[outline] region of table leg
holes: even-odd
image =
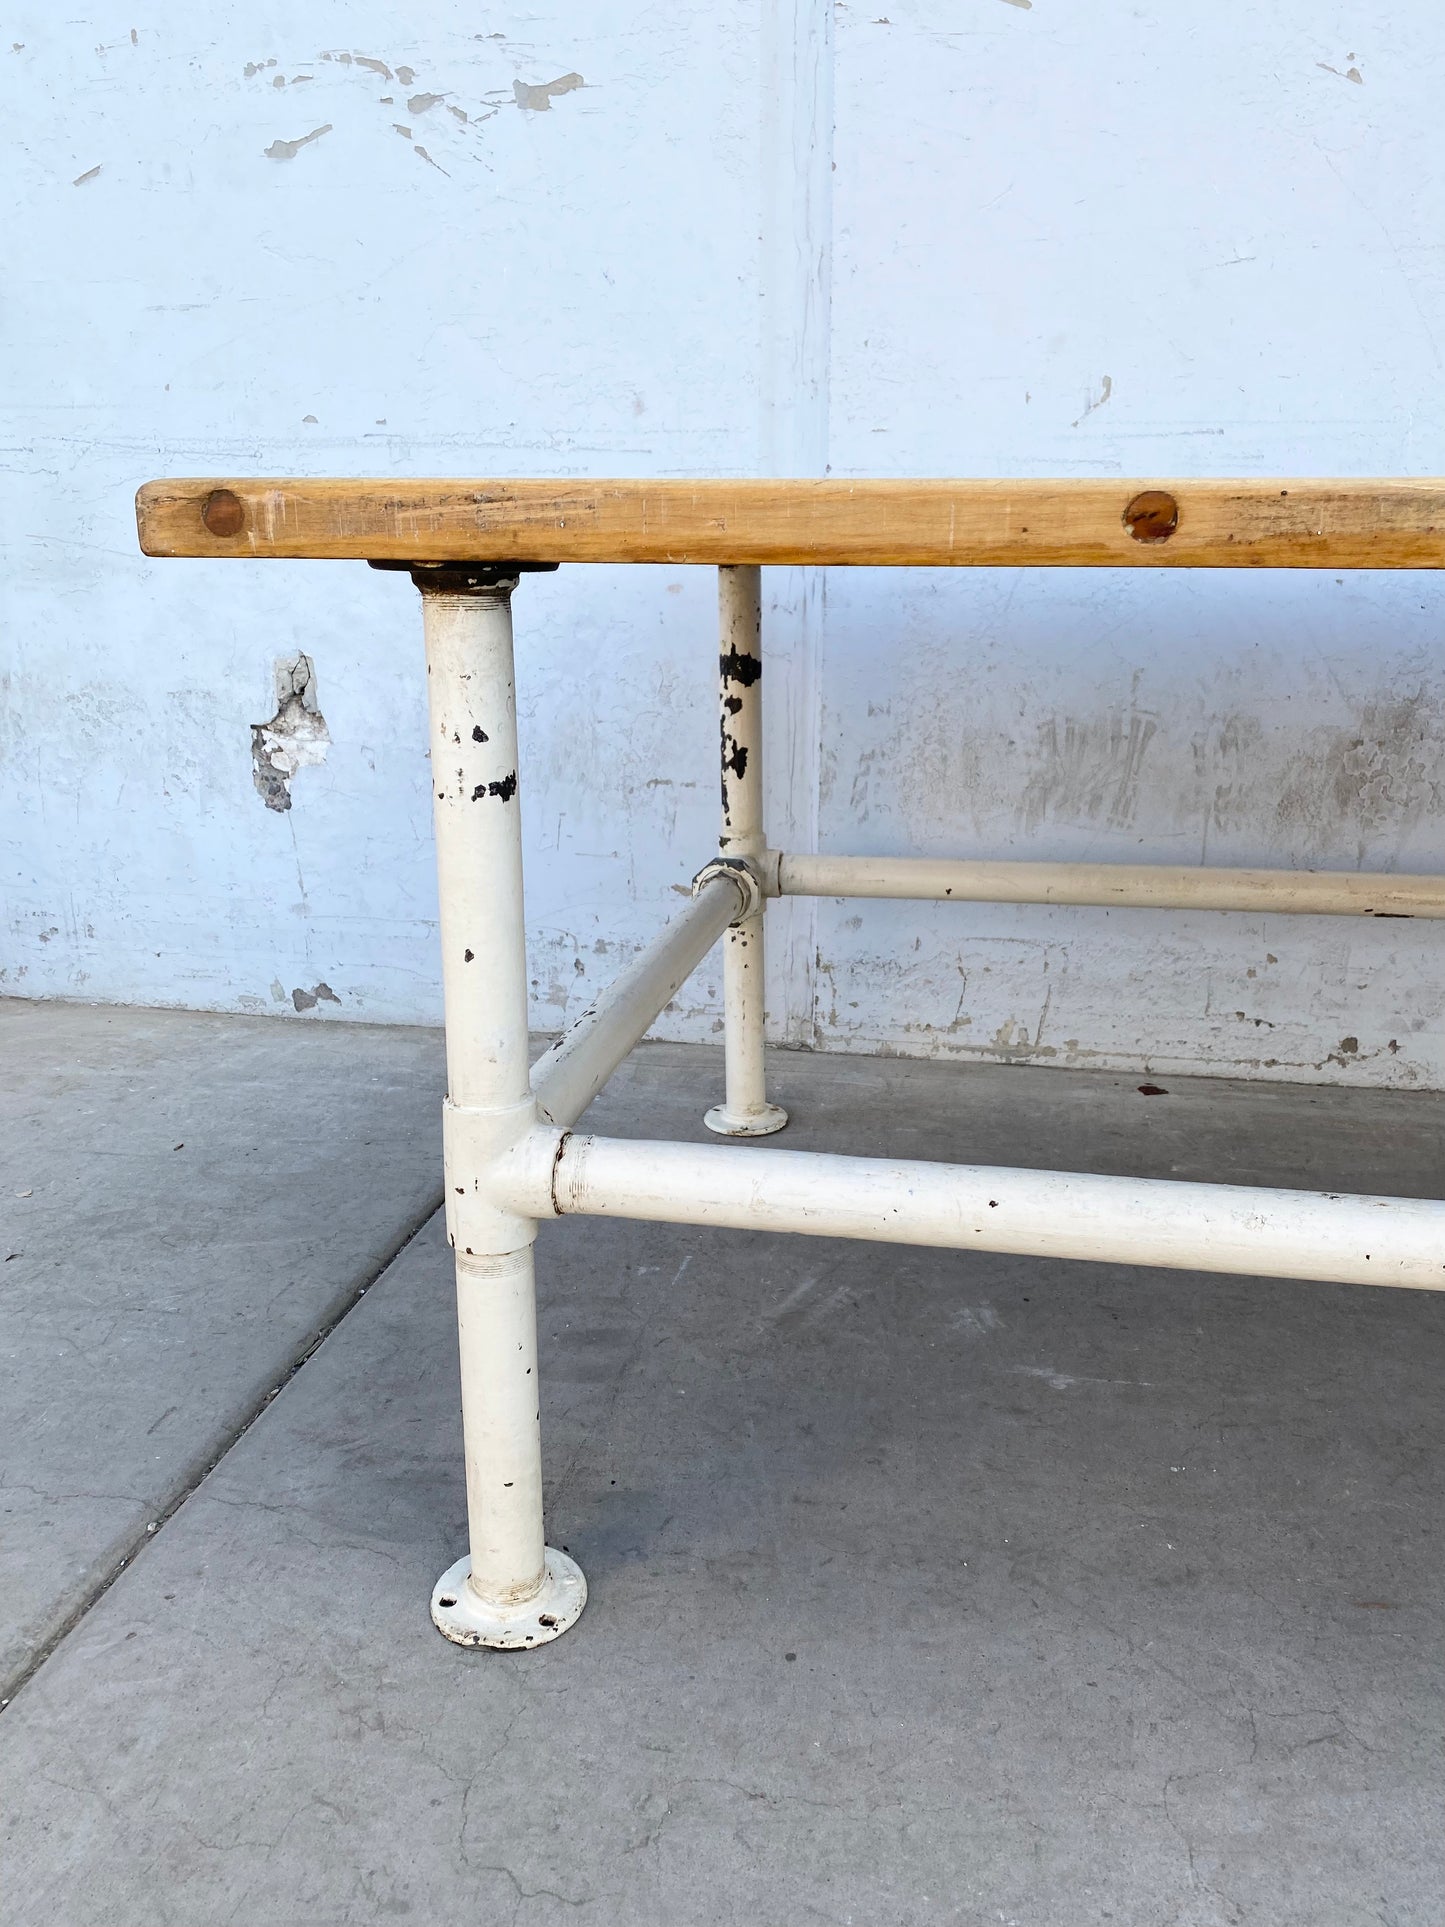
[[[527,986],[511,609],[516,577],[502,568],[442,565],[413,572],[423,593],[449,1093],[443,1118],[448,1237],[455,1249],[470,1552],[440,1578],[432,1595],[433,1621],[448,1638],[462,1645],[516,1648],[546,1643],[570,1627],[586,1603],[585,1579],[570,1557],[544,1545],[533,1252],[537,1223],[493,1206],[484,1181],[488,1165],[532,1126],[536,1113],[529,1082]]]
[[[722,857],[759,858],[766,850],[763,809],[761,597],[760,568],[748,564],[719,567],[721,784],[722,818],[719,845]],[[755,912],[729,927],[724,936],[725,1100],[705,1113],[705,1125],[722,1136],[762,1136],[778,1131],[788,1122],[786,1111],[766,1099],[764,1064],[764,913],[761,898]]]

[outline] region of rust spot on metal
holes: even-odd
[[[210,492],[202,506],[201,519],[209,533],[219,538],[228,538],[239,534],[244,526],[246,517],[245,505],[230,489],[217,489]]]
[[[1124,510],[1123,523],[1130,536],[1137,541],[1151,543],[1166,541],[1178,527],[1179,510],[1176,498],[1165,490],[1145,490],[1133,497]]]
[[[504,802],[510,801],[517,791],[517,775],[515,769],[502,779],[488,783],[488,794],[498,798]]]
[[[473,741],[477,743],[484,743],[490,739],[480,725],[474,725],[471,733]]]
[[[564,1130],[560,1135],[553,1159],[550,1183],[550,1196],[554,1214],[558,1216],[563,1215],[561,1203],[558,1198],[558,1183],[561,1172],[560,1167],[572,1133]]]

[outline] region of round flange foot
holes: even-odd
[[[781,1130],[789,1122],[787,1110],[770,1102],[757,1112],[738,1115],[729,1112],[725,1105],[714,1106],[705,1113],[704,1122],[707,1128],[720,1135],[739,1137],[766,1136]]]
[[[554,1640],[576,1622],[587,1600],[587,1584],[581,1569],[566,1553],[547,1547],[542,1587],[534,1597],[515,1605],[501,1606],[482,1600],[469,1586],[470,1557],[463,1557],[444,1573],[434,1588],[430,1608],[434,1624],[447,1639],[461,1646],[511,1650],[528,1649]]]

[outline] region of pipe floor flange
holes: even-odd
[[[714,1106],[706,1112],[703,1121],[707,1128],[719,1135],[738,1137],[754,1137],[770,1135],[784,1128],[789,1120],[787,1110],[769,1102],[758,1112],[735,1117],[724,1105]]]
[[[433,1623],[448,1640],[465,1647],[523,1651],[556,1639],[577,1621],[587,1601],[587,1583],[579,1566],[565,1553],[550,1547],[545,1550],[544,1580],[540,1592],[520,1604],[504,1607],[483,1601],[470,1589],[470,1556],[462,1557],[439,1578],[430,1601]]]

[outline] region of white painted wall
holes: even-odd
[[[1229,0],[1183,12],[1158,0],[881,0],[873,7],[748,0],[670,6],[257,3],[228,17],[172,6],[13,8],[3,73],[9,158],[0,739],[0,989],[294,1014],[293,992],[330,988],[302,1019],[435,1020],[439,1011],[417,613],[409,584],[350,565],[147,563],[135,551],[130,492],[151,474],[1043,474],[1438,473],[1445,469],[1445,190],[1437,97],[1445,28],[1428,0],[1407,0],[1374,26],[1332,0]],[[770,578],[773,834],[824,848],[1440,869],[1443,598],[1432,576],[828,572]],[[974,906],[786,904],[775,914],[773,1029],[818,1047],[1432,1085],[1445,1083],[1437,926]],[[517,602],[537,1022],[555,1027],[653,930],[714,835],[713,585],[704,571],[573,570],[523,583]],[[276,661],[312,657],[327,757],[295,774],[290,812],[266,809],[251,780],[251,729],[274,711]],[[719,985],[706,969],[663,1027],[674,1037],[712,1034]]]

